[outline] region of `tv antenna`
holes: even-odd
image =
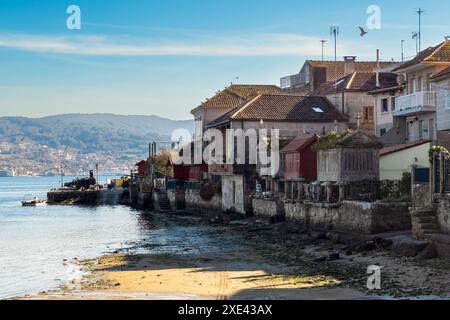
[[[324,46],[327,41],[328,40],[321,40],[322,52],[322,61],[324,61]]]
[[[412,39],[415,39],[416,41],[416,53],[420,52],[419,51],[419,33],[417,32],[413,32],[412,35]]]
[[[340,31],[339,26],[331,26],[330,29],[330,33],[334,38],[334,43],[335,57],[335,61],[337,61],[337,38],[339,35]]]
[[[425,11],[420,8],[415,12],[418,14],[419,18],[419,24],[418,41],[418,45],[419,53],[421,50],[421,18],[423,13],[424,15]]]

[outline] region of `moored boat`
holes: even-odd
[[[22,203],[22,206],[27,207],[35,207],[42,206],[46,204],[46,201],[37,197],[29,197],[25,196],[21,203]]]

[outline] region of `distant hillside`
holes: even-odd
[[[176,121],[153,116],[127,116],[108,114],[66,114],[36,119],[21,117],[0,117],[0,142],[19,143],[23,139],[54,148],[65,147],[75,148],[81,153],[91,153],[95,152],[106,153],[146,153],[148,149],[148,143],[152,141],[167,141],[172,131],[178,128],[185,128],[192,131],[193,127],[193,121]]]

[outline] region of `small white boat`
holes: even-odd
[[[42,206],[46,204],[46,201],[37,197],[35,197],[25,196],[23,200],[22,201],[22,206],[27,207],[37,207]]]

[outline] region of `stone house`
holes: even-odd
[[[208,99],[199,106],[192,110],[191,113],[194,117],[195,122],[194,135],[194,139],[201,138],[203,133],[206,128],[207,124],[223,115],[229,111],[246,103],[261,94],[279,93],[282,91],[279,87],[272,85],[255,85],[233,84],[220,91],[218,91],[212,98]]]
[[[374,61],[357,61],[355,56],[345,56],[343,61],[328,61],[306,60],[306,61],[298,74],[293,75],[281,78],[280,82],[280,86],[283,90],[290,91],[294,93],[301,93],[305,94],[317,90],[322,85],[326,83],[334,82],[354,72],[371,72],[376,71],[379,67],[383,68],[387,68],[395,65],[395,62],[382,62],[378,63]]]
[[[390,72],[353,72],[335,82],[328,83],[322,86],[313,93],[326,96],[335,106],[339,111],[349,117],[349,123],[351,128],[355,130],[358,129],[370,134],[375,133],[374,105],[373,98],[368,93],[377,89],[391,88],[397,85],[397,75]]]
[[[395,109],[393,112],[394,124],[397,120],[402,123],[405,130],[399,130],[395,134],[399,136],[397,140],[403,140],[409,142],[413,142],[423,140],[431,140],[435,141],[437,138],[437,93],[434,88],[433,77],[450,66],[450,41],[445,41],[436,46],[428,48],[419,53],[411,60],[401,65],[393,70],[404,78],[404,83],[406,84],[405,95],[396,98]]]
[[[450,67],[447,68],[431,77],[432,86],[436,94],[436,113],[437,139],[437,143],[450,149]]]
[[[375,135],[378,137],[382,137],[384,136],[395,127],[397,128],[402,124],[396,123],[394,125],[394,120],[393,113],[395,110],[395,102],[397,97],[403,95],[405,85],[400,83],[396,85],[383,88],[377,88],[367,93],[373,97],[374,113],[374,123]],[[401,140],[396,143],[403,143]]]
[[[266,129],[270,132],[275,129],[279,130],[280,139],[285,138],[292,139],[302,134],[308,133],[312,134],[319,133],[324,133],[335,130],[342,131],[348,127],[348,119],[335,109],[331,102],[324,97],[288,95],[284,94],[265,94],[258,96],[249,102],[230,111],[208,124],[206,128],[212,128],[224,131],[228,129],[241,129],[245,131],[252,129],[258,130]],[[235,211],[239,213],[246,213],[251,205],[250,196],[259,178],[259,165],[226,165],[210,165],[210,174],[221,176],[223,199],[223,209]],[[271,178],[264,179],[269,189],[273,189]]]

